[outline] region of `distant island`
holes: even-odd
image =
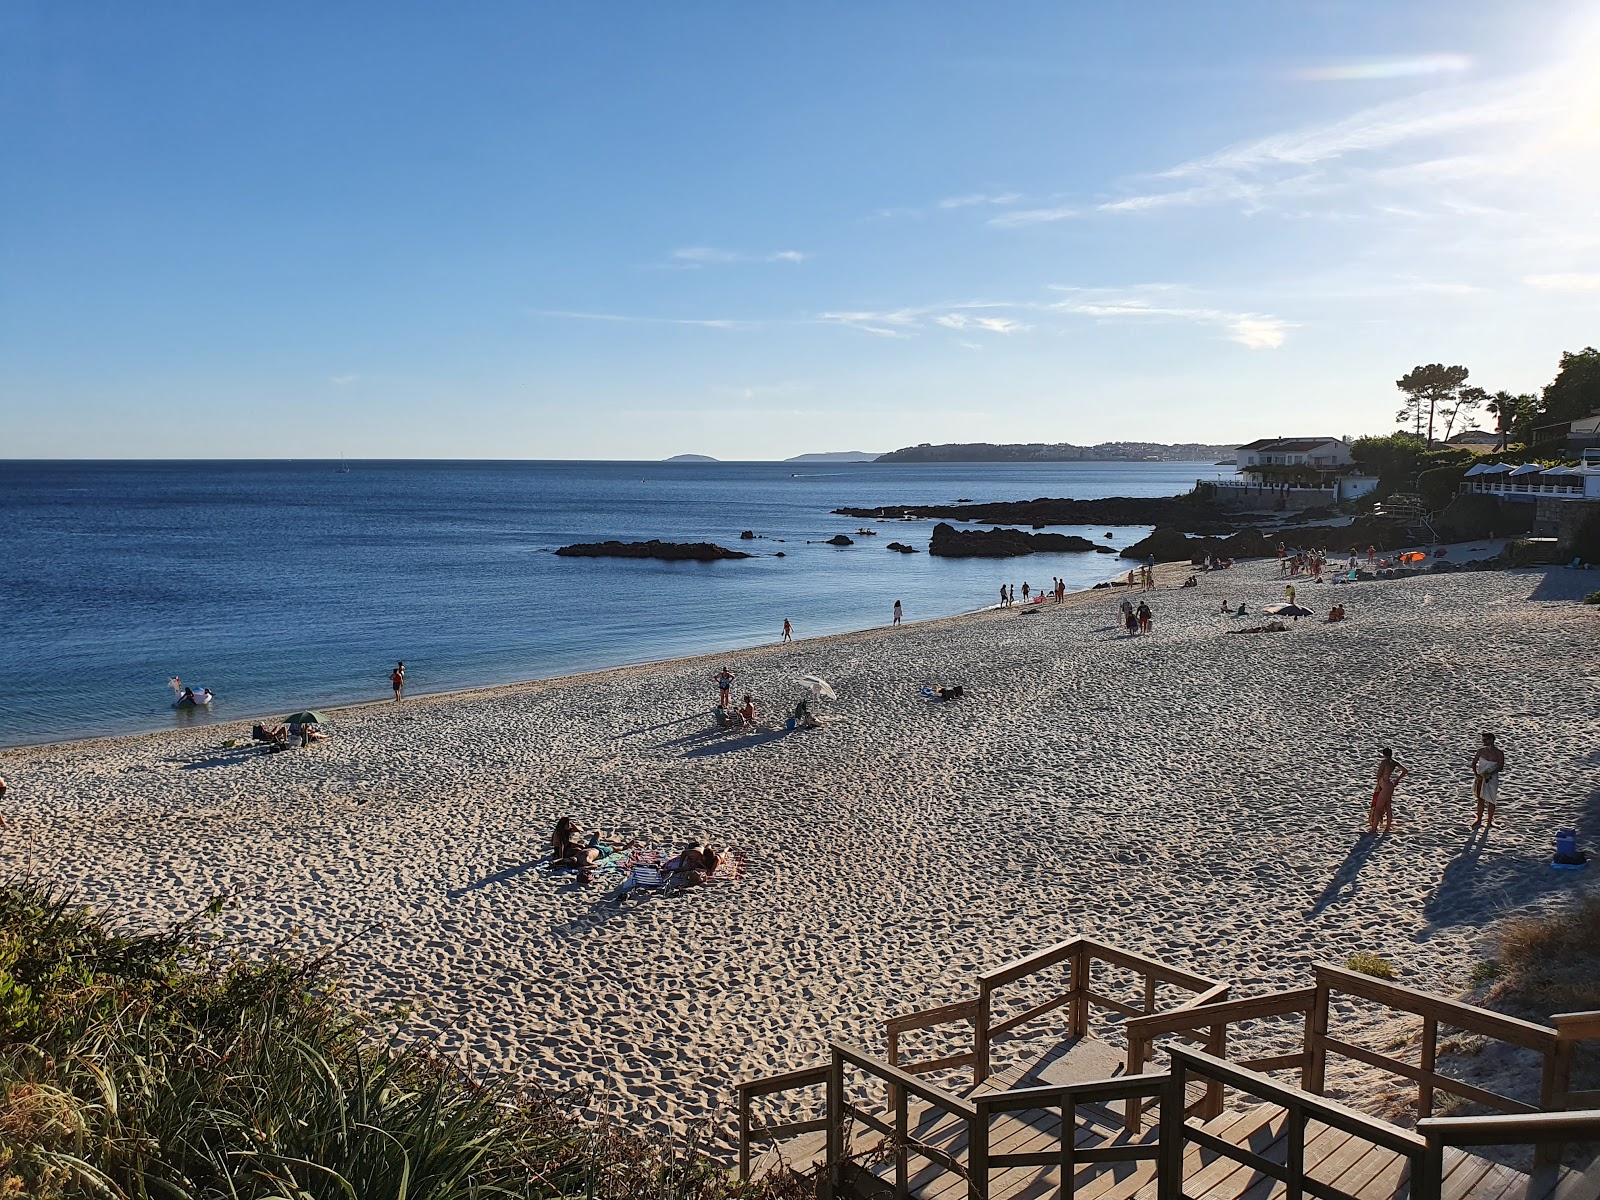
[[[1222,457],[1231,457],[1236,449],[1235,445],[1195,444],[1168,444],[1133,442],[1109,442],[1091,446],[1080,446],[1069,443],[994,444],[982,443],[930,445],[925,443],[880,455],[875,461],[881,463],[968,462],[1153,461],[1213,461]]]
[[[713,457],[699,454],[679,454],[665,459],[666,462],[715,462],[720,461]]]
[[[842,452],[827,452],[802,454],[788,458],[782,461],[794,463],[852,463],[880,461],[884,457],[875,453],[856,451],[844,451]]]

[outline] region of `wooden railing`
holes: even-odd
[[[1316,999],[1306,1040],[1310,1060],[1304,1083],[1307,1090],[1319,1093],[1324,1090],[1327,1056],[1332,1052],[1416,1083],[1418,1119],[1432,1117],[1436,1092],[1449,1093],[1506,1113],[1530,1113],[1565,1108],[1572,1042],[1563,1042],[1556,1029],[1426,993],[1413,988],[1338,967],[1323,965],[1316,967]],[[1539,1102],[1535,1106],[1461,1081],[1437,1072],[1438,1031],[1441,1024],[1531,1050],[1543,1056]],[[1337,1038],[1330,1031],[1330,1001],[1335,994],[1363,998],[1422,1018],[1419,1062],[1415,1064]]]
[[[1307,1194],[1325,1200],[1360,1200],[1335,1186],[1307,1176],[1306,1156],[1307,1126],[1314,1121],[1400,1155],[1409,1162],[1409,1196],[1417,1200],[1438,1198],[1443,1177],[1425,1139],[1326,1099],[1305,1092],[1200,1051],[1175,1046],[1171,1048],[1173,1109],[1178,1109],[1190,1076],[1234,1088],[1250,1097],[1282,1107],[1287,1115],[1285,1161],[1281,1164],[1185,1122],[1176,1125],[1164,1110],[1160,1136],[1163,1169],[1158,1182],[1158,1200],[1180,1200],[1183,1195],[1183,1150],[1190,1144],[1245,1166],[1284,1185],[1284,1195],[1295,1200]],[[1172,1146],[1175,1131],[1181,1144]]]
[[[1076,1192],[1076,1174],[1081,1165],[1157,1161],[1162,1150],[1158,1142],[1077,1147],[1078,1106],[1086,1104],[1105,1105],[1121,1101],[1136,1106],[1148,1098],[1160,1101],[1165,1112],[1179,1110],[1169,1099],[1173,1077],[1162,1074],[1084,1082],[1069,1085],[1016,1089],[973,1098],[976,1116],[971,1129],[969,1144],[969,1179],[988,1196],[990,1171],[1029,1166],[1059,1167],[1062,1200],[1071,1200]],[[991,1120],[995,1114],[1023,1111],[1048,1111],[1054,1109],[1060,1110],[1059,1145],[1048,1151],[1002,1154],[989,1154]],[[904,1200],[905,1190],[897,1190],[898,1200]]]
[[[1543,1170],[1553,1172],[1564,1144],[1570,1142],[1600,1140],[1600,1109],[1504,1117],[1427,1118],[1418,1122],[1417,1130],[1427,1141],[1430,1178],[1442,1178],[1444,1151],[1449,1148],[1531,1145],[1536,1148],[1535,1161],[1544,1164]],[[1590,1188],[1581,1194],[1592,1196],[1596,1193],[1594,1172],[1600,1172],[1600,1166],[1591,1165]]]
[[[980,1138],[978,1112],[973,1104],[878,1059],[859,1047],[836,1041],[831,1043],[832,1059],[829,1070],[827,1166],[832,1179],[845,1160],[847,1150],[845,1116],[850,1115],[894,1140],[890,1143],[895,1161],[895,1193],[903,1200],[909,1192],[909,1157],[913,1152],[941,1169],[968,1178],[970,1200],[983,1200],[987,1195],[986,1173],[980,1190],[977,1172],[986,1152],[986,1137]],[[963,1165],[954,1155],[911,1139],[908,1106],[910,1095],[967,1123],[968,1164]],[[847,1064],[866,1071],[888,1085],[891,1099],[892,1125],[846,1103],[844,1074]]]
[[[1571,1053],[1579,1041],[1600,1040],[1600,1010],[1594,1011],[1557,1014],[1551,1018],[1560,1040],[1568,1045],[1566,1069],[1570,1077]],[[1600,1109],[1600,1090],[1571,1091],[1569,1086],[1564,1095],[1563,1108],[1591,1108]],[[1563,1081],[1570,1084],[1570,1078]]]
[[[764,1139],[773,1141],[810,1132],[817,1132],[828,1128],[828,1117],[752,1128],[751,1103],[756,1097],[829,1084],[830,1068],[824,1065],[737,1083],[739,1119],[739,1178],[749,1179],[751,1145],[753,1140]]]
[[[1133,952],[1125,951],[1080,937],[1068,940],[978,976],[979,999],[945,1005],[892,1018],[884,1023],[887,1058],[891,1064],[914,1075],[972,1066],[974,1083],[982,1083],[991,1073],[990,1049],[994,1041],[1058,1009],[1067,1008],[1066,1033],[1071,1038],[1089,1033],[1091,1005],[1097,1005],[1126,1017],[1140,1017],[1157,1011],[1159,987],[1164,984],[1182,988],[1193,994],[1179,1006],[1181,1011],[1226,997],[1229,985]],[[954,1022],[966,1022],[972,1026],[972,1050],[913,1063],[902,1062],[902,1034]],[[1002,988],[1066,963],[1069,979],[1066,988],[1022,1011],[996,1021],[994,1017],[995,997]],[[1096,990],[1093,975],[1097,962],[1127,969],[1139,976],[1142,990],[1140,1004],[1134,1005]]]
[[[1305,1031],[1299,1053],[1235,1062],[1237,1067],[1261,1072],[1292,1068],[1300,1070],[1302,1086],[1307,1086],[1310,1071],[1309,1030],[1318,992],[1313,987],[1257,997],[1213,1003],[1131,1019],[1124,1028],[1127,1044],[1127,1073],[1132,1076],[1143,1071],[1158,1037],[1170,1037],[1194,1044],[1219,1060],[1227,1060],[1228,1028],[1235,1023],[1294,1015],[1301,1017]],[[1221,1113],[1222,1104],[1222,1083],[1209,1079],[1204,1097],[1191,1107],[1193,1112],[1207,1119]],[[1130,1132],[1139,1132],[1143,1105],[1131,1102],[1126,1106],[1125,1123]]]

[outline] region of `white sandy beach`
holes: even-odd
[[[156,923],[193,914],[218,893],[238,898],[221,924],[256,945],[300,935],[313,944],[341,942],[353,985],[371,1003],[415,1002],[423,1025],[464,1062],[551,1083],[595,1083],[598,1107],[665,1130],[708,1116],[725,1132],[734,1080],[813,1061],[829,1033],[880,1046],[883,1016],[968,996],[973,973],[1080,931],[1234,981],[1236,996],[1305,982],[1309,965],[1368,949],[1394,961],[1406,982],[1456,995],[1465,987],[1484,925],[1513,908],[1556,901],[1589,881],[1546,867],[1556,827],[1600,831],[1596,610],[1573,602],[1600,586],[1600,573],[1559,570],[1451,575],[1333,587],[1297,581],[1302,602],[1323,613],[1337,592],[1350,614],[1341,626],[1304,619],[1288,633],[1229,636],[1228,630],[1261,622],[1218,616],[1223,599],[1257,608],[1283,598],[1277,563],[1256,563],[1154,594],[1155,633],[1128,640],[1114,624],[1120,592],[1083,593],[1038,615],[999,612],[534,684],[330,712],[332,741],[276,756],[219,747],[249,724],[0,752],[0,773],[11,785],[0,852],[6,870],[37,870],[133,921]],[[739,885],[613,904],[614,875],[587,889],[535,869],[555,819],[568,811],[616,836],[664,846],[699,833],[740,848],[749,868]],[[823,731],[738,737],[711,733],[712,672],[725,660],[772,719],[801,693],[795,677],[817,671],[839,688]],[[1469,760],[1480,729],[1496,730],[1509,757],[1501,821],[1483,849],[1466,852],[1471,814]],[[1391,837],[1361,839],[1377,749],[1388,744],[1409,767]],[[967,699],[930,705],[919,687],[960,682]]]

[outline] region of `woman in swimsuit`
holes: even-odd
[[[1400,781],[1408,775],[1408,769],[1394,759],[1392,749],[1382,747],[1377,771],[1376,784],[1369,811],[1368,833],[1378,832],[1379,823],[1382,822],[1383,832],[1392,832],[1393,826],[1392,801],[1395,789]]]

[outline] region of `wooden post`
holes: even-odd
[[[1555,1045],[1546,1051],[1541,1080],[1540,1107],[1542,1111],[1561,1111],[1566,1109],[1574,1042],[1558,1035]],[[1540,1143],[1535,1147],[1534,1162],[1536,1166],[1548,1166],[1559,1163],[1564,1147],[1561,1142]]]
[[[1325,1091],[1326,1048],[1325,1041],[1329,1028],[1329,989],[1319,976],[1316,986],[1314,1002],[1307,1018],[1305,1039],[1306,1043],[1307,1061],[1304,1074],[1304,1090],[1319,1095]]]
[[[828,1122],[825,1165],[827,1177],[837,1194],[845,1153],[844,1134],[844,1061],[839,1048],[833,1047],[827,1086],[827,1114]]]
[[[1175,1061],[1160,1098],[1157,1146],[1157,1200],[1183,1200],[1183,1173],[1186,1118],[1186,1069],[1182,1063]]]
[[[1420,1061],[1421,1078],[1419,1084],[1417,1115],[1419,1120],[1433,1116],[1434,1092],[1434,1076],[1436,1067],[1438,1022],[1434,1016],[1425,1016],[1423,1022]]]
[[[1143,1012],[1147,1015],[1156,1012],[1158,982],[1153,975],[1145,974],[1144,981]]]
[[[979,1104],[969,1126],[968,1171],[969,1175],[968,1200],[988,1200],[989,1180],[989,1138],[988,1109]]]
[[[1305,1149],[1306,1113],[1302,1105],[1295,1104],[1288,1107],[1287,1118],[1286,1171],[1287,1176],[1284,1200],[1303,1200],[1305,1176],[1304,1153]]]
[[[1203,1117],[1207,1120],[1213,1119],[1221,1115],[1224,1109],[1223,1083],[1219,1080],[1208,1078],[1202,1110]],[[1226,1034],[1227,1026],[1221,1023],[1212,1025],[1206,1046],[1206,1052],[1217,1058],[1226,1060]]]
[[[907,1200],[909,1185],[909,1154],[907,1146],[909,1138],[908,1097],[904,1090],[897,1087],[892,1089],[894,1105],[894,1116],[896,1135],[895,1162],[895,1193],[897,1200]]]
[[[976,1014],[973,1022],[974,1084],[981,1084],[990,1074],[990,1043],[989,1034],[992,1000],[992,989],[987,981],[980,980]]]
[[[1148,1051],[1146,1039],[1129,1036],[1125,1074],[1129,1076],[1143,1074]],[[1131,1134],[1137,1134],[1142,1129],[1142,1112],[1143,1102],[1141,1097],[1129,1097],[1125,1102],[1123,1119],[1125,1129]]]
[[[886,1034],[886,1042],[887,1060],[891,1066],[899,1066],[899,1031],[891,1031]],[[901,1090],[898,1085],[891,1082],[887,1084],[887,1106],[892,1110],[896,1109],[900,1101]]]
[[[1443,1186],[1443,1145],[1432,1133],[1426,1134],[1426,1149],[1411,1159],[1410,1195],[1423,1200],[1430,1200],[1441,1195]]]
[[[738,1176],[741,1182],[748,1182],[750,1172],[750,1095],[741,1089],[739,1093],[739,1145]]]
[[[1071,978],[1071,1001],[1069,1005],[1069,1036],[1082,1037],[1088,1033],[1088,993],[1090,977],[1091,955],[1088,946],[1080,945],[1072,957]]]
[[[1073,1200],[1075,1193],[1076,1158],[1075,1153],[1076,1118],[1076,1101],[1069,1095],[1063,1099],[1061,1115],[1060,1190],[1063,1200]]]

